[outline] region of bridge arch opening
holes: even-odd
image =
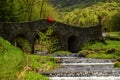
[[[23,49],[21,50],[26,53],[30,53],[31,51],[31,45],[29,41],[25,36],[25,35],[22,34],[18,34],[13,40],[15,46],[21,48],[19,49]]]
[[[76,47],[77,49],[78,39],[76,36],[70,36],[68,39],[68,49],[69,51],[74,53],[77,52]]]

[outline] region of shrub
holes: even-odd
[[[120,68],[120,62],[116,61],[114,65],[114,67],[116,67]]]
[[[40,31],[37,31],[38,34],[40,38],[40,43],[43,44],[46,46],[46,49],[47,49],[48,53],[53,53],[55,51],[59,49],[58,45],[57,44],[58,43],[58,39],[55,36],[52,36],[54,32],[54,26],[49,27],[48,30],[44,33]],[[41,47],[42,47],[42,46]],[[42,49],[42,48],[41,49]]]

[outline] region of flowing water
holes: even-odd
[[[55,57],[58,58],[62,61],[60,61],[61,63],[61,67],[52,71],[44,73],[44,75],[48,76],[50,79],[51,80],[120,80],[120,69],[116,68],[113,67],[114,61],[116,60],[108,59],[97,59],[83,58],[72,56],[74,57],[69,56],[71,57]]]

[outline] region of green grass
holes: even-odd
[[[48,71],[53,69],[57,67],[57,63],[56,65],[57,59],[53,58],[54,57],[46,56],[32,55],[26,54],[22,52],[19,48],[15,47],[9,43],[9,42],[0,37],[0,80],[49,80],[48,78],[42,75],[37,73],[37,72],[41,73],[40,72]],[[25,69],[25,68],[27,66],[31,69]]]
[[[71,52],[67,51],[57,51],[52,54],[64,55],[67,54],[71,54]]]
[[[120,32],[109,32],[110,36],[110,37],[115,38],[119,38],[120,40]]]
[[[50,79],[40,74],[30,71],[29,71],[25,73],[25,80],[48,80]]]
[[[25,57],[23,53],[20,49],[15,47],[12,45],[7,41],[0,37],[0,80],[13,80],[17,79],[17,75],[16,75],[23,67],[25,63],[24,64],[25,58]]]
[[[108,54],[100,53],[97,53],[93,54],[89,54],[85,57],[89,58],[93,58],[102,59],[104,58],[105,59],[113,59],[114,57],[114,55],[112,54]]]
[[[84,46],[82,51],[79,52],[79,53],[84,55],[85,57],[90,58],[97,58],[106,59],[110,59],[119,58],[120,56],[120,44],[119,46],[120,42],[120,41],[114,40],[106,40],[107,44],[104,44],[100,42],[95,42],[94,44],[90,44],[88,43]]]
[[[28,55],[28,65],[34,70],[39,72],[43,72],[51,70],[56,68],[57,66],[57,62],[56,64],[57,61],[58,60],[50,56],[46,56],[32,55]]]
[[[95,42],[95,43],[91,45],[91,44],[85,46],[83,49],[109,49],[114,48],[120,50],[120,44],[119,46],[120,42],[120,41],[107,40],[106,39],[107,45],[104,44],[100,42]]]

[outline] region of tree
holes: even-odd
[[[60,48],[58,46],[56,46],[58,42],[58,39],[56,37],[52,36],[54,32],[54,28],[56,28],[54,26],[49,27],[48,30],[44,33],[40,31],[37,31],[38,34],[40,38],[39,39],[41,45],[44,45],[44,46],[41,46],[41,49],[43,49],[44,46],[45,46],[46,49],[48,51],[48,53],[52,53]],[[42,50],[41,51],[42,51]]]
[[[17,22],[30,21],[42,19],[45,19],[49,13],[54,19],[55,19],[59,18],[56,16],[58,16],[57,12],[47,0],[0,0],[0,21],[9,22]]]
[[[108,29],[111,31],[120,31],[120,21],[119,23],[120,19],[120,12],[118,12],[115,14],[108,20],[107,25]]]

